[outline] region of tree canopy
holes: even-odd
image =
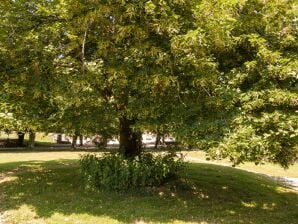
[[[248,160],[257,162],[272,161],[287,167],[297,159],[298,125],[297,108],[298,104],[297,11],[297,2],[289,0],[247,0],[195,1],[191,0],[135,1],[116,0],[108,1],[52,0],[5,0],[0,3],[1,20],[0,25],[0,74],[1,88],[0,105],[1,113],[11,113],[21,125],[14,129],[56,131],[74,134],[97,133],[108,137],[115,135],[120,135],[120,151],[128,156],[138,154],[141,149],[141,132],[146,131],[169,133],[175,136],[180,142],[209,150],[212,157],[229,157],[235,164]]]

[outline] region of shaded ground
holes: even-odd
[[[221,223],[241,223],[250,224],[279,223],[296,224],[298,217],[298,196],[297,192],[284,187],[263,176],[232,168],[210,164],[191,164],[179,180],[158,188],[149,188],[144,191],[130,192],[96,192],[84,187],[76,160],[60,160],[51,161],[33,161],[0,163],[0,171],[2,175],[0,183],[0,214],[5,215],[5,223],[113,223],[202,223],[206,224]]]

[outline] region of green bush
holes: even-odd
[[[158,154],[154,155],[149,153],[145,153],[133,158],[125,158],[122,154],[116,153],[111,153],[109,154],[105,154],[101,156],[94,154],[89,154],[81,156],[80,161],[82,172],[87,181],[91,186],[96,188],[117,190],[142,187],[147,186],[156,186],[160,185],[167,180],[176,176],[177,172],[183,168],[184,164],[182,156],[179,157],[177,154],[173,153]]]

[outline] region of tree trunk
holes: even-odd
[[[36,133],[31,131],[29,133],[29,138],[28,147],[30,148],[34,148],[35,144],[35,141]]]
[[[80,141],[79,146],[82,147],[83,145],[83,135],[79,135],[79,143]]]
[[[72,146],[71,144],[72,149],[75,149],[77,145],[77,138],[78,136],[77,135],[73,135],[72,138]]]
[[[161,139],[162,145],[165,145],[165,135],[163,134],[161,138],[162,140]]]
[[[62,140],[62,134],[57,134],[57,144],[61,144]]]
[[[21,132],[18,132],[18,137],[17,146],[19,147],[23,147],[24,145],[24,141],[25,133]]]
[[[101,144],[103,148],[106,148],[107,147],[108,139],[107,137],[103,136],[101,139]]]
[[[161,136],[159,132],[158,131],[156,138],[155,144],[155,148],[156,150],[159,144],[160,144]]]
[[[141,152],[142,141],[142,137],[141,132],[136,132],[130,127],[135,123],[133,119],[129,119],[125,116],[124,116],[120,118],[120,149],[119,147],[120,152],[124,154],[126,158],[127,157],[133,157],[140,154]]]

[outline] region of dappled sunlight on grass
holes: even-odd
[[[0,184],[7,182],[13,181],[17,181],[15,180],[19,178],[15,176],[2,176],[4,177],[0,177]]]
[[[15,162],[26,161],[36,161],[41,162],[39,161],[62,160],[75,160],[79,159],[80,155],[82,155],[87,153],[89,152],[83,151],[69,151],[71,150],[65,151],[52,151],[48,150],[50,151],[25,151],[5,152],[1,152],[0,150],[0,164],[3,163]],[[94,152],[97,153],[102,153],[100,152]]]
[[[262,209],[267,210],[274,210],[276,206],[276,204],[274,203],[265,203],[262,205]]]
[[[256,202],[252,201],[253,202],[243,202],[242,200],[241,204],[245,207],[250,208],[255,208],[257,206]]]
[[[46,162],[38,161],[0,164],[0,169],[10,173],[11,181],[0,183],[1,194],[0,213],[5,212],[7,220],[16,223],[119,223],[133,223],[137,222],[152,223],[258,223],[281,223],[294,224],[298,215],[298,193],[282,186],[265,177],[233,168],[209,164],[192,164],[181,174],[181,178],[159,187],[151,187],[144,190],[127,192],[118,192],[96,191],[85,188],[76,160],[57,160]]]

